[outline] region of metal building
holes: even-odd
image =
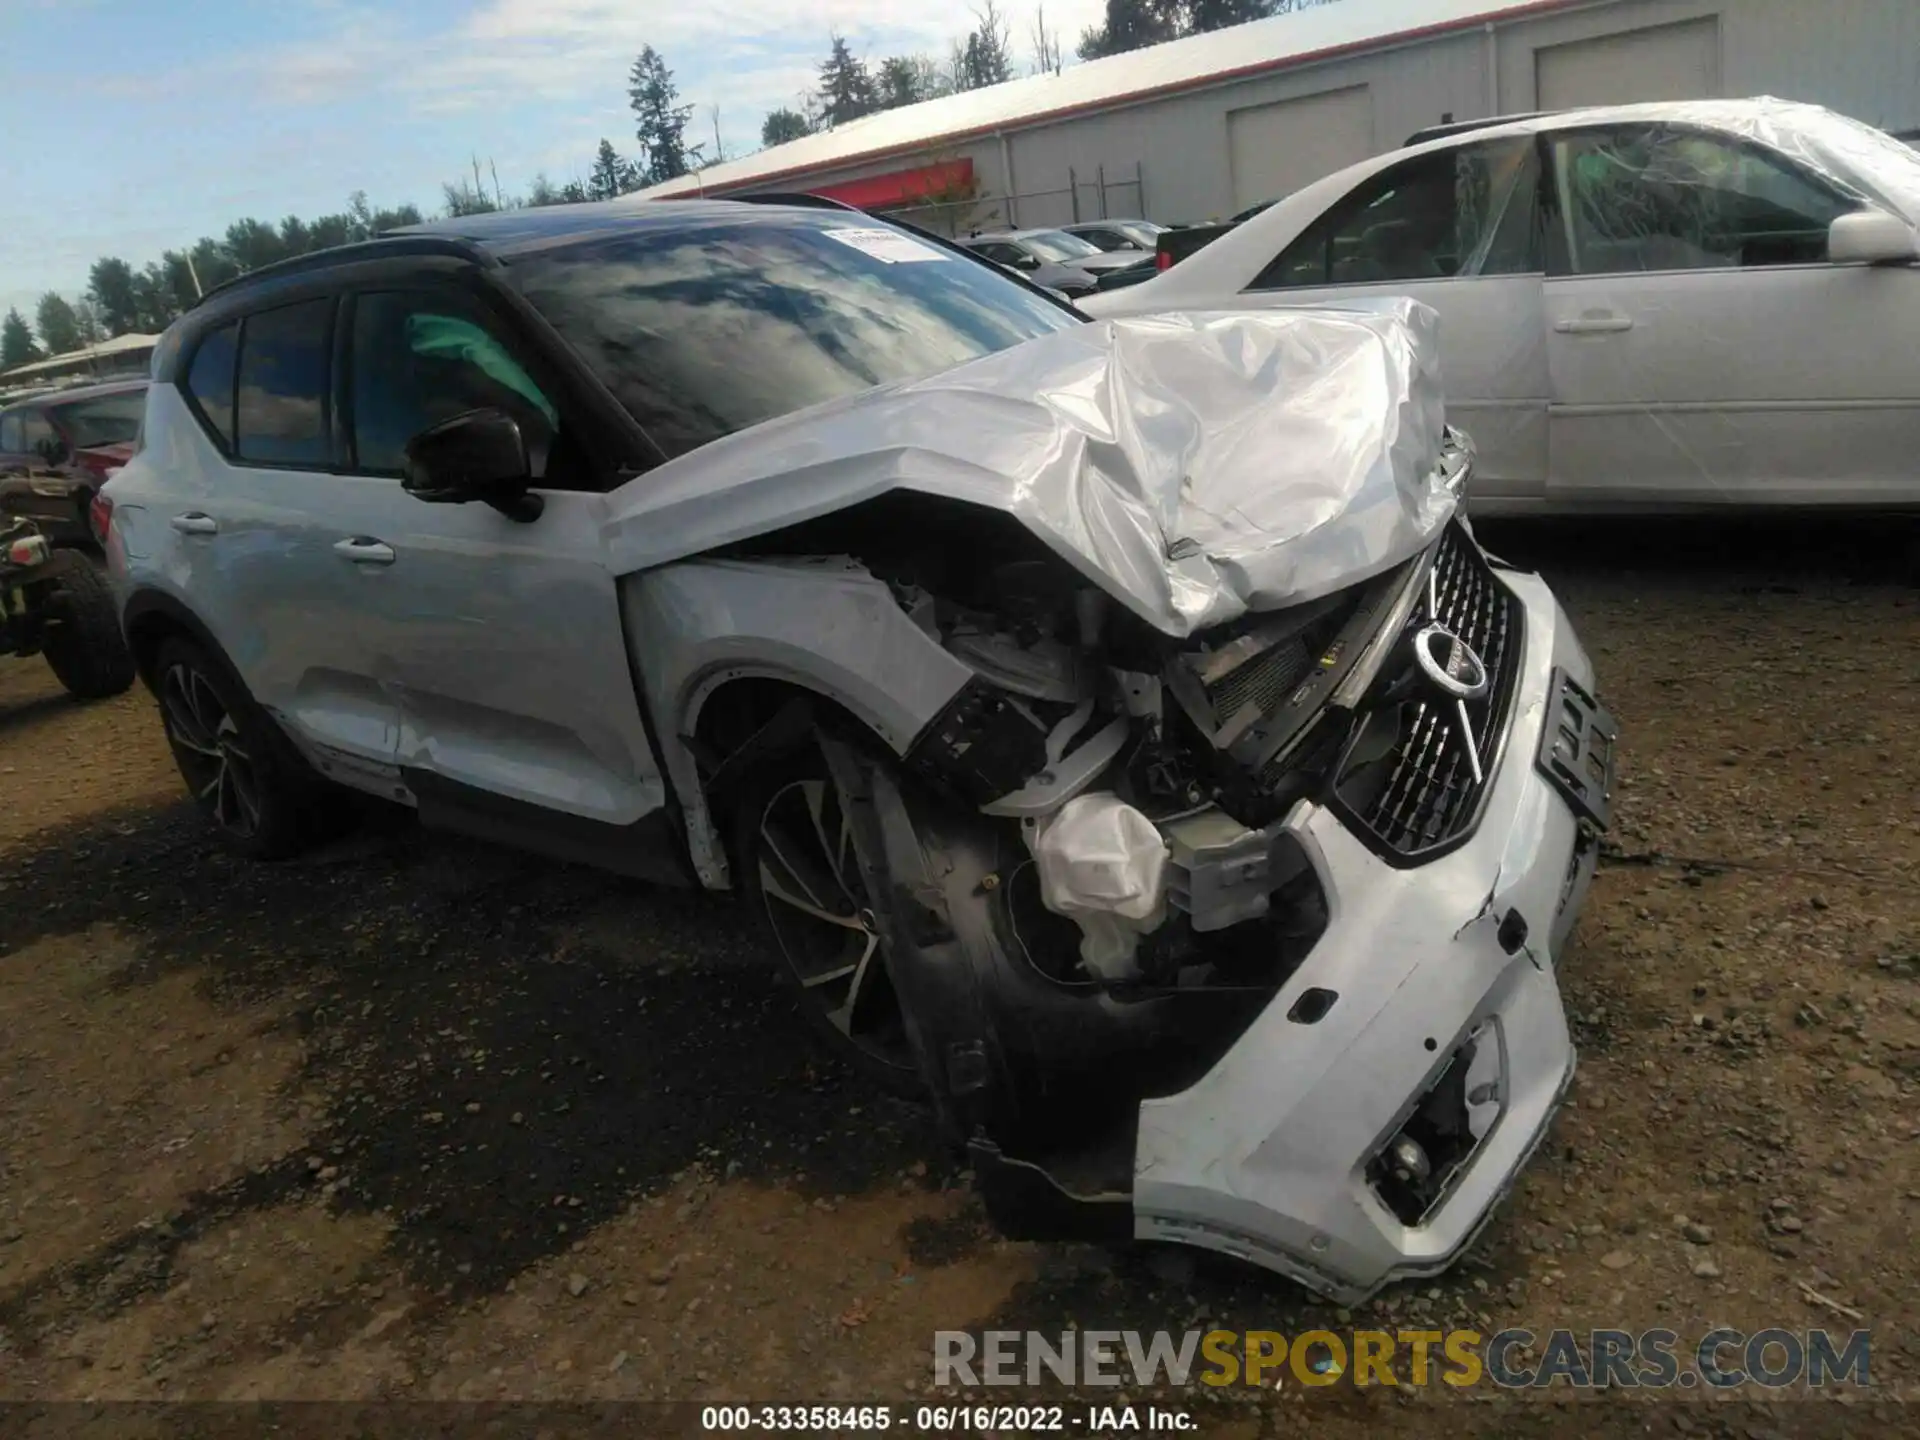
[[[647,197],[801,189],[903,214],[948,230],[1057,224],[1111,214],[1190,222],[1225,216],[1399,144],[1415,129],[1451,120],[1600,103],[1767,94],[1821,103],[1897,133],[1920,133],[1920,0],[1346,0],[863,118],[648,190]]]

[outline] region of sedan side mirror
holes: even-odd
[[[1829,260],[1833,263],[1889,264],[1910,262],[1916,258],[1916,239],[1913,227],[1904,220],[1884,210],[1869,207],[1842,215],[1832,222],[1829,233]]]
[[[502,410],[488,407],[464,412],[414,435],[405,446],[407,466],[402,488],[423,502],[459,504],[478,500],[523,523],[538,519],[545,505],[541,497],[529,491],[532,481],[526,444],[518,423]]]

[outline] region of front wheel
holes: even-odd
[[[135,664],[121,631],[113,594],[104,573],[87,556],[62,550],[48,561],[55,572],[57,589],[49,599],[48,622],[41,649],[56,679],[76,699],[100,699],[124,693],[135,679]]]
[[[741,887],[750,891],[787,987],[794,995],[811,1029],[829,1050],[890,1093],[906,1098],[924,1098],[924,1089],[853,841],[852,827],[841,794],[817,745],[812,744],[771,762],[747,784],[735,811],[734,838]]]
[[[229,848],[254,859],[278,859],[296,852],[325,830],[339,810],[329,787],[311,770],[237,680],[193,642],[176,637],[163,643],[156,658],[157,694],[169,744],[187,788]]]

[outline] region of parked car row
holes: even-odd
[[[92,547],[97,543],[89,519],[92,500],[108,476],[132,455],[144,414],[146,381],[136,378],[41,394],[0,408],[0,519],[19,517],[33,520],[40,531],[56,546]]]

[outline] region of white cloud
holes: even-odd
[[[422,115],[486,111],[530,100],[584,107],[604,116],[600,130],[630,141],[626,71],[642,46],[651,45],[665,57],[685,101],[699,107],[689,134],[710,135],[709,105],[718,103],[730,153],[756,145],[761,118],[773,107],[792,104],[812,85],[832,34],[839,33],[872,62],[892,54],[925,52],[943,60],[951,42],[975,23],[970,9],[933,7],[907,0],[733,0],[727,5],[635,3],[630,0],[486,0],[450,34],[409,35],[394,11],[332,5],[333,34],[269,56],[261,73],[267,94],[300,103],[363,96]],[[1104,0],[1056,0],[1046,6],[1047,22],[1069,54],[1081,29],[1101,18]],[[1003,4],[1019,69],[1028,64],[1035,5]],[[506,137],[475,136],[482,148],[504,152]]]

